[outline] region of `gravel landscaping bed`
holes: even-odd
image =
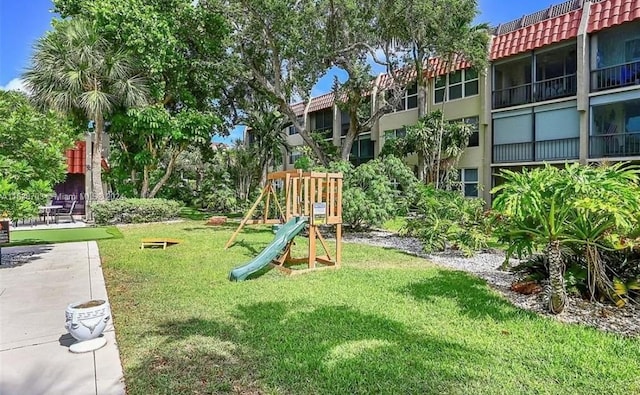
[[[570,297],[567,305],[562,313],[558,315],[549,314],[543,307],[543,294],[525,295],[510,291],[510,285],[517,279],[514,273],[498,270],[505,257],[502,251],[490,251],[479,253],[467,259],[458,251],[449,251],[428,254],[423,251],[421,242],[417,239],[410,237],[402,237],[390,232],[382,231],[373,231],[364,233],[344,233],[343,240],[348,243],[358,243],[397,249],[407,253],[422,257],[439,265],[471,273],[487,281],[487,283],[503,295],[516,306],[568,323],[574,323],[588,325],[602,330],[629,336],[640,336],[640,308],[632,304],[620,309],[614,306],[597,302],[592,303],[578,298]],[[511,264],[517,264],[517,260],[511,260]]]

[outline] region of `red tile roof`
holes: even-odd
[[[591,33],[640,18],[640,1],[636,0],[606,0],[591,4],[588,27],[586,32]]]
[[[311,104],[309,109],[309,113],[332,107],[334,103],[334,93],[332,92],[319,96],[311,99]],[[305,108],[305,103],[300,102],[293,105],[293,109],[297,116],[303,115]]]
[[[85,157],[86,143],[83,141],[79,141],[74,148],[66,151],[67,165],[67,173],[72,174],[84,174],[86,169]]]
[[[425,72],[428,78],[435,78],[433,77],[444,75],[450,72],[454,72],[459,70],[466,69],[471,67],[471,63],[465,60],[461,57],[456,57],[451,67],[447,67],[447,63],[440,58],[432,58],[427,61],[427,65]],[[381,75],[379,85],[380,89],[386,89],[391,83],[391,79],[387,73]],[[413,70],[408,77],[414,79],[416,74]]]
[[[471,63],[465,60],[461,57],[456,57],[453,63],[452,67],[447,67],[447,63],[440,58],[433,58],[429,60],[430,65],[429,70],[429,78],[433,78],[437,76],[445,75],[447,73],[469,68],[471,67]]]
[[[579,27],[582,14],[582,8],[574,11],[535,23],[505,34],[499,35],[494,38],[491,50],[490,59],[494,60],[533,50],[548,45],[577,37]]]

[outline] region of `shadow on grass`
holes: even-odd
[[[482,378],[474,377],[474,364],[488,364],[490,358],[484,351],[461,344],[415,333],[404,325],[383,316],[365,313],[347,306],[333,305],[311,308],[303,303],[270,302],[239,305],[235,313],[236,324],[232,325],[206,319],[196,318],[183,321],[169,321],[159,325],[155,334],[166,338],[165,343],[148,352],[147,359],[139,361],[134,367],[127,369],[127,384],[133,394],[162,388],[162,392],[175,391],[178,383],[191,386],[181,390],[189,392],[220,390],[224,387],[240,393],[259,393],[266,392],[319,394],[372,393],[448,393],[458,391],[471,381]],[[217,382],[218,388],[203,387],[203,383],[214,378]]]
[[[449,299],[455,302],[461,313],[473,318],[489,317],[498,321],[503,321],[521,318],[529,313],[519,310],[499,295],[492,292],[486,285],[485,281],[463,272],[448,270],[438,270],[435,277],[425,279],[401,289],[399,293],[413,297],[418,301],[430,303],[438,303],[439,298]]]

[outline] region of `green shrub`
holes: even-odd
[[[101,202],[93,204],[92,208],[96,224],[135,223],[158,222],[177,218],[183,203],[175,201],[163,199],[133,199],[119,199],[111,201]]]
[[[399,215],[406,214],[418,181],[407,166],[399,159],[392,156],[388,156],[382,159],[376,159],[355,167],[351,163],[343,161],[332,163],[329,170],[335,172],[342,172],[344,177],[343,190],[343,223],[357,229],[381,226],[384,222]]]
[[[430,185],[418,187],[416,195],[416,215],[407,221],[406,234],[419,238],[422,242],[426,252],[443,251],[448,245],[453,248],[460,249],[467,257],[474,252],[488,247],[488,243],[490,231],[489,220],[484,211],[484,202],[480,199],[473,199],[465,198],[460,192],[439,190]]]

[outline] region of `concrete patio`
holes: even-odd
[[[0,266],[0,368],[0,395],[35,394],[125,394],[125,386],[113,325],[110,321],[104,333],[108,344],[99,350],[82,354],[72,354],[67,348],[74,341],[64,328],[66,307],[69,303],[85,301],[92,299],[107,299],[107,295],[96,241],[39,246],[2,248],[3,261],[10,264]]]

